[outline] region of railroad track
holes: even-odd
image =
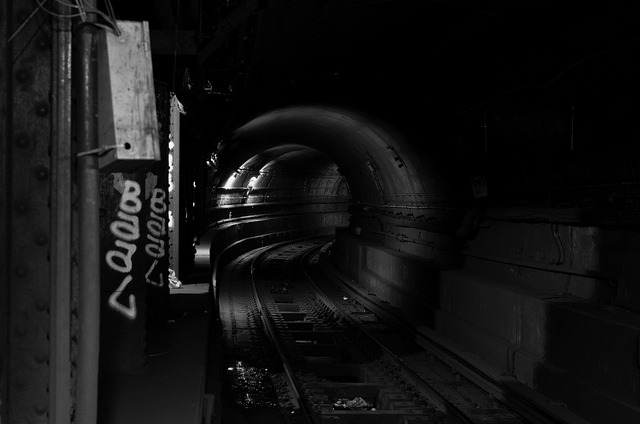
[[[220,297],[221,318],[226,325],[229,365],[228,371],[236,377],[240,369],[262,369],[269,382],[259,384],[264,393],[253,395],[255,405],[243,405],[245,409],[253,408],[254,415],[269,416],[274,421],[302,423],[433,424],[438,423],[465,424],[488,423],[518,424],[523,423],[567,423],[530,402],[524,406],[508,404],[480,371],[471,369],[469,365],[443,356],[442,349],[429,345],[395,318],[357,289],[344,282],[320,278],[316,270],[318,252],[331,241],[327,238],[315,238],[261,249],[234,261],[229,272],[232,282]]]

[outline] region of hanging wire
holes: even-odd
[[[62,0],[53,0],[56,2],[67,7],[79,10],[76,13],[64,14],[57,13],[45,7],[46,0],[35,0],[37,5],[35,9],[31,13],[8,39],[7,42],[11,42],[18,34],[33,18],[40,9],[51,16],[66,19],[80,17],[83,22],[87,22],[86,15],[88,13],[95,14],[103,18],[109,25],[105,25],[98,23],[92,23],[96,26],[114,31],[118,37],[121,33],[117,25],[117,21],[113,7],[110,0],[104,0],[107,8],[107,13],[102,12],[96,8],[90,7],[82,0],[75,0],[75,4]]]
[[[76,4],[76,7],[80,10],[82,23],[83,22],[87,22],[86,11],[83,4],[80,0],[75,0]],[[58,1],[62,1],[60,0],[55,0]]]
[[[36,8],[25,20],[9,38],[8,37],[7,43],[11,42],[11,41],[26,25],[40,9],[46,0],[43,0],[42,3],[36,0],[38,4]]]
[[[79,9],[81,8],[76,4],[69,3],[65,1],[61,0],[53,0],[60,4],[67,7]]]

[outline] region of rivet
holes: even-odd
[[[17,82],[21,84],[30,85],[33,80],[33,77],[31,72],[30,72],[26,69],[19,69],[16,73],[16,78]]]
[[[16,146],[23,149],[28,147],[30,143],[30,141],[29,137],[25,134],[17,134],[15,140]]]
[[[41,364],[46,362],[48,358],[48,354],[45,352],[41,352],[34,355],[34,359],[37,363]]]
[[[46,311],[48,306],[48,302],[46,300],[42,299],[38,299],[35,303],[35,309],[41,312]]]
[[[34,237],[34,240],[37,245],[42,246],[46,245],[49,241],[49,238],[47,234],[43,232],[37,232]]]
[[[31,13],[31,12],[24,10],[16,13],[16,21],[20,24],[21,24],[27,20]]]
[[[37,415],[43,415],[47,412],[48,408],[46,404],[42,403],[37,403],[39,404],[35,406],[34,409]]]
[[[35,175],[37,180],[43,181],[47,179],[49,175],[49,171],[47,167],[43,166],[37,166],[35,170]]]
[[[38,103],[37,102],[35,110],[37,115],[41,117],[44,117],[48,115],[49,111],[49,104],[43,101]]]
[[[29,208],[27,203],[23,200],[17,200],[15,204],[15,209],[18,213],[23,214],[27,212],[28,208]]]
[[[41,50],[45,50],[49,48],[51,42],[49,37],[41,36],[36,42],[36,49]]]
[[[18,391],[23,391],[25,390],[27,386],[27,382],[25,378],[23,377],[18,377],[15,382],[15,387],[16,387]]]
[[[16,326],[14,329],[14,333],[17,338],[23,338],[26,334],[27,333],[26,329],[22,326]]]
[[[18,277],[22,278],[26,277],[27,273],[27,271],[26,267],[22,266],[17,266],[15,269],[15,273]]]

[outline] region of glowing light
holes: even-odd
[[[237,173],[232,174],[222,187],[227,189],[229,188],[232,188],[234,183],[237,176]]]
[[[173,177],[173,172],[174,166],[173,168],[174,159],[173,155],[170,151],[168,157],[169,172],[168,175],[168,190],[170,193],[173,192],[174,188]],[[170,142],[170,147],[172,143],[173,142]]]

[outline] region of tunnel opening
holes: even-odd
[[[260,209],[263,215],[267,210],[278,211],[287,201],[290,206],[315,205],[315,211],[340,209],[349,213],[348,225],[338,229],[393,249],[438,260],[456,261],[446,250],[454,251],[454,242],[452,235],[461,216],[450,206],[464,202],[464,191],[445,177],[451,172],[440,172],[444,163],[429,156],[429,149],[417,149],[397,131],[374,118],[353,110],[326,106],[296,106],[272,111],[252,119],[219,143],[213,155],[216,159],[209,180],[207,195],[207,225],[252,214]],[[431,233],[444,248],[438,255],[431,246],[435,242],[426,238]]]

